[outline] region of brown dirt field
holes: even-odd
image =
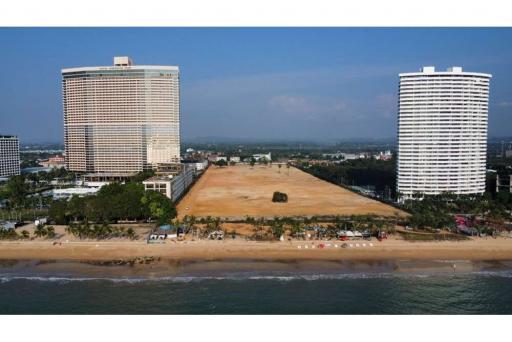
[[[200,217],[209,216],[227,218],[243,218],[247,216],[260,217],[290,216],[357,215],[375,214],[380,216],[407,215],[403,212],[390,206],[354,193],[340,187],[319,179],[293,167],[288,170],[285,166],[279,170],[276,164],[270,167],[256,165],[253,169],[247,165],[239,165],[220,168],[211,166],[180,202],[177,207],[179,219],[186,215]],[[288,196],[288,203],[274,203],[270,200],[275,191],[285,192]]]

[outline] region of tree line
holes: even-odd
[[[405,201],[403,206],[405,210],[411,213],[409,220],[409,224],[416,228],[433,228],[440,229],[444,228],[455,229],[454,215],[458,214],[471,216],[480,218],[486,223],[477,229],[485,231],[501,230],[511,228],[506,226],[506,222],[512,221],[512,194],[507,192],[493,193],[486,192],[482,195],[458,195],[450,193],[446,193],[438,195],[427,195],[415,194],[415,198]]]
[[[331,165],[312,165],[308,167],[306,171],[321,179],[337,184],[363,186],[370,185],[374,186],[376,193],[388,195],[394,198],[396,195],[396,163],[394,159],[388,160],[380,160],[369,158],[367,159],[358,159],[345,161],[339,164]]]
[[[71,222],[83,222],[110,223],[122,220],[129,221],[138,221],[145,220],[154,221],[158,224],[163,224],[167,223],[176,216],[176,209],[171,200],[161,193],[154,191],[145,191],[142,184],[134,183],[130,182],[125,184],[113,183],[103,186],[96,195],[83,197],[74,196],[69,200],[63,200],[53,201],[49,210],[49,219],[57,224],[68,224]]]

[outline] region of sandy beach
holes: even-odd
[[[167,241],[162,244],[147,244],[145,240],[130,241],[126,240],[110,241],[66,241],[56,244],[49,240],[25,241],[0,241],[0,259],[10,259],[25,260],[29,259],[50,260],[105,260],[124,259],[147,256],[172,260],[227,260],[231,259],[272,260],[445,260],[512,260],[512,239],[502,238],[478,238],[457,242],[409,242],[395,237],[381,242],[374,240],[370,242],[361,240],[348,242],[349,246],[341,249],[341,241],[304,241],[258,242],[241,239],[220,241]]]

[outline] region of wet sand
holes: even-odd
[[[272,278],[319,277],[330,278],[365,275],[369,276],[432,275],[442,275],[465,274],[477,272],[487,272],[508,271],[512,270],[512,261],[478,261],[456,260],[391,260],[379,261],[357,260],[241,260],[234,259],[228,260],[196,260],[180,261],[165,259],[160,259],[149,265],[139,265],[105,266],[85,261],[67,260],[4,260],[0,262],[0,280],[17,278],[58,280],[75,279],[91,280],[95,279],[126,280],[163,280],[167,279],[189,281],[193,279],[240,279],[268,277]]]

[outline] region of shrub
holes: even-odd
[[[288,201],[288,197],[286,193],[282,193],[277,191],[273,194],[272,202],[279,202],[284,203]]]

